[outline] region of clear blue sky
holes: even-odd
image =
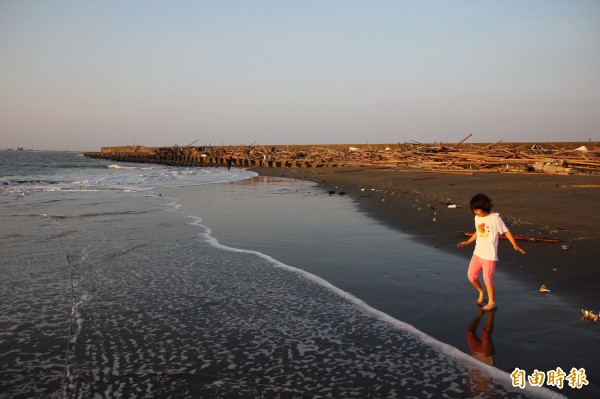
[[[600,140],[600,0],[510,0],[274,1],[160,1],[0,0],[0,148],[17,147],[44,149],[98,150],[102,145],[186,145],[199,138],[198,144],[230,145],[245,144],[393,143],[413,140],[455,142],[472,132],[471,142],[512,141],[575,141]]]

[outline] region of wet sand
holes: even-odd
[[[599,309],[595,252],[599,234],[593,228],[598,218],[598,188],[564,186],[595,185],[599,179],[591,177],[561,176],[483,175],[463,176],[397,172],[385,170],[322,169],[259,169],[262,176],[229,184],[162,190],[164,195],[179,198],[184,212],[199,216],[220,244],[259,251],[287,264],[319,276],[377,309],[467,353],[471,344],[469,329],[481,314],[475,304],[476,294],[465,277],[472,248],[456,249],[456,243],[465,239],[457,232],[473,230],[473,217],[467,207],[449,208],[440,201],[466,204],[474,193],[481,191],[490,195],[514,234],[557,237],[564,241],[558,244],[521,242],[528,255],[517,254],[506,241],[501,241],[500,258],[496,276],[498,309],[494,314],[492,337],[495,367],[510,373],[517,367],[530,373],[535,369],[546,372],[560,367],[568,373],[572,368],[585,369],[589,385],[580,389],[554,389],[568,397],[595,398],[600,394],[600,367],[597,360],[600,354],[600,324],[581,321],[580,308]],[[486,314],[481,319],[476,331],[480,339],[490,317]],[[543,296],[537,289],[545,281],[552,292]]]
[[[498,268],[511,277],[504,287],[497,281],[497,310],[493,336],[496,352],[496,366],[510,372],[516,367],[532,372],[534,368],[545,372],[560,367],[568,372],[571,368],[585,368],[590,385],[580,390],[563,389],[559,391],[571,397],[596,397],[600,392],[600,367],[597,360],[600,356],[600,325],[581,320],[580,308],[598,311],[600,307],[600,265],[596,252],[600,245],[600,176],[525,175],[485,173],[462,175],[399,171],[392,169],[355,169],[315,168],[309,169],[259,169],[260,175],[287,177],[318,182],[321,189],[338,195],[342,192],[358,204],[359,209],[391,228],[410,234],[433,251],[444,251],[450,256],[464,257],[464,274],[473,248],[456,249],[456,243],[463,240],[462,231],[473,231],[473,217],[468,207],[470,197],[479,192],[486,193],[494,202],[494,211],[499,212],[514,235],[559,238],[561,243],[519,242],[528,255],[517,254],[507,241],[501,240]],[[386,289],[391,297],[396,294],[388,286],[370,287],[378,293],[371,303],[368,291],[363,297],[375,307],[409,323],[440,340],[465,350],[465,325],[479,314],[474,305],[476,292],[466,281],[455,293],[456,287],[437,287],[426,297],[415,295],[409,289],[401,307],[395,301],[393,310],[385,303]],[[546,283],[551,292],[545,295],[537,291],[542,283]],[[465,306],[465,298],[472,298],[473,307]],[[458,204],[458,208],[448,208],[447,202]],[[410,284],[420,284],[414,278]],[[356,286],[365,285],[356,281]]]
[[[515,267],[514,259],[518,259],[519,277],[536,289],[545,281],[552,291],[568,297],[578,306],[588,309],[600,309],[600,263],[597,256],[600,238],[600,176],[579,176],[485,173],[469,175],[440,174],[398,171],[391,169],[360,169],[309,168],[305,169],[261,169],[257,172],[262,175],[288,177],[319,182],[324,190],[342,192],[356,200],[360,207],[383,223],[416,236],[435,248],[443,248],[470,258],[472,248],[456,249],[454,244],[465,239],[460,233],[474,231],[473,217],[468,206],[469,199],[478,192],[486,193],[494,203],[493,211],[500,213],[513,234],[530,237],[546,237],[560,239],[560,244],[520,241],[528,254],[524,257],[513,253],[509,245],[500,246],[501,267],[509,270]],[[459,208],[449,208],[443,201],[458,204]]]

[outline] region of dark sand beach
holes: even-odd
[[[465,258],[470,257],[471,250],[456,250],[453,245],[464,238],[458,232],[474,230],[472,215],[468,206],[469,199],[478,192],[486,193],[495,204],[493,211],[500,213],[515,236],[558,238],[561,244],[521,242],[528,253],[525,258],[512,254],[509,245],[503,252],[501,267],[510,269],[515,257],[524,268],[522,278],[536,289],[543,281],[582,307],[600,308],[600,265],[596,253],[600,243],[600,176],[484,173],[459,175],[400,171],[392,169],[357,169],[307,168],[303,169],[260,169],[260,175],[287,177],[320,182],[324,190],[343,192],[355,199],[363,209],[383,223],[414,235],[436,248],[444,248],[455,253],[465,252]],[[459,208],[449,208],[443,202],[457,203]]]
[[[319,168],[315,169],[256,169],[261,176],[229,184],[162,190],[163,195],[179,198],[185,212],[198,215],[220,243],[234,247],[255,250],[323,278],[377,309],[467,353],[471,352],[470,330],[473,326],[478,337],[483,338],[483,326],[493,327],[494,366],[509,373],[518,368],[529,374],[537,371],[584,369],[589,384],[580,389],[547,387],[572,398],[594,398],[600,396],[600,324],[581,320],[581,309],[600,310],[599,273],[595,250],[598,246],[599,232],[595,227],[599,219],[600,179],[590,176],[488,174],[458,175],[399,171],[384,169]],[[488,193],[514,235],[559,238],[561,243],[519,242],[528,255],[517,254],[506,240],[501,240],[496,282],[498,311],[482,315],[475,304],[476,293],[465,277],[472,248],[456,249],[456,243],[465,239],[459,232],[473,230],[473,218],[467,202],[477,192]],[[551,292],[543,295],[538,289],[544,282]],[[295,181],[313,182],[307,185],[288,183]],[[448,200],[459,207],[447,208]]]
[[[389,169],[311,168],[307,169],[259,169],[261,175],[293,178],[318,182],[321,189],[345,195],[355,201],[360,209],[383,224],[411,235],[434,251],[445,251],[448,255],[464,257],[464,275],[473,247],[456,249],[456,243],[465,239],[460,232],[473,230],[473,217],[468,206],[471,196],[479,192],[488,194],[494,202],[494,211],[499,212],[514,235],[558,238],[560,243],[518,241],[527,255],[517,254],[506,240],[501,241],[498,268],[511,276],[512,286],[498,286],[493,339],[496,352],[496,366],[509,372],[517,367],[532,373],[534,368],[545,372],[560,367],[565,370],[584,368],[590,384],[580,390],[565,388],[560,391],[570,397],[596,397],[600,392],[600,324],[581,320],[581,309],[600,310],[600,264],[597,253],[600,242],[600,178],[596,176],[572,176],[541,174],[502,174],[496,173],[458,174],[439,174]],[[409,289],[401,306],[387,307],[385,298],[399,295],[384,284],[375,288],[377,295],[364,294],[362,298],[374,306],[406,322],[442,341],[467,351],[465,341],[466,321],[477,316],[475,303],[476,293],[463,276],[463,287],[428,287],[429,297],[411,296]],[[543,294],[538,290],[542,283],[546,283],[551,293]],[[458,208],[448,208],[447,202],[458,204]]]

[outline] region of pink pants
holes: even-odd
[[[474,281],[478,279],[479,274],[483,269],[483,276],[484,282],[486,286],[494,286],[494,276],[496,261],[482,259],[475,255],[473,255],[470,262],[467,274],[467,276],[470,281]]]

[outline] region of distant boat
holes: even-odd
[[[18,152],[19,151],[23,151],[24,150],[23,147],[17,147]]]

